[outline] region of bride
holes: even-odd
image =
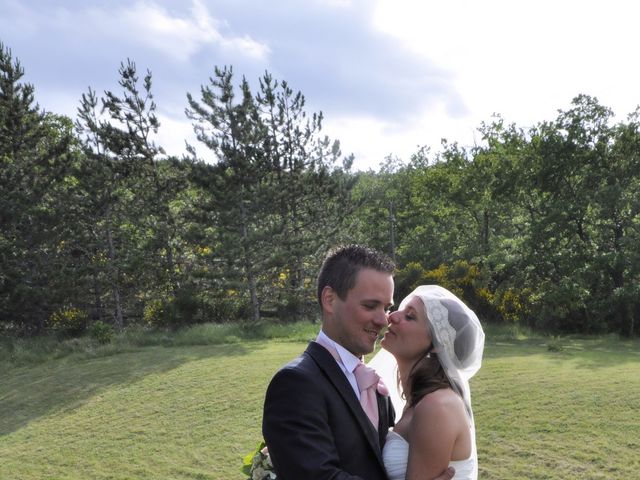
[[[455,480],[476,480],[478,474],[474,424],[470,398],[469,380],[480,368],[484,344],[484,334],[477,316],[456,296],[440,286],[427,285],[419,287],[403,300],[398,311],[390,314],[388,330],[381,342],[382,349],[369,363],[387,383],[396,412],[403,412],[394,429],[389,431],[383,451],[383,459],[390,480],[432,479],[449,467],[455,468]]]

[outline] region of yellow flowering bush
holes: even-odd
[[[52,313],[48,319],[47,326],[60,335],[67,336],[77,336],[83,333],[87,325],[88,316],[85,311],[75,307],[66,306]]]

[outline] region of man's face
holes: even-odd
[[[358,272],[354,287],[349,290],[345,299],[341,300],[331,287],[325,287],[323,298],[323,307],[325,314],[323,329],[328,336],[358,357],[372,352],[381,330],[387,326],[388,311],[393,303],[393,297],[394,285],[392,275],[372,269],[366,268]]]

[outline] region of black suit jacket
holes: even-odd
[[[277,372],[267,389],[263,415],[263,435],[268,447],[279,480],[319,480],[323,479],[342,480],[350,479],[387,480],[381,454],[381,450],[389,427],[393,426],[394,416],[393,408],[388,398],[378,394],[379,426],[377,433],[370,423],[346,377],[330,353],[321,345],[311,342],[303,354]]]

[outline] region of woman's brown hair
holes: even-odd
[[[409,407],[414,407],[422,397],[437,390],[452,387],[444,371],[436,353],[432,351],[434,345],[431,345],[423,357],[414,364],[409,374],[408,381],[410,392],[410,398],[406,399]]]

